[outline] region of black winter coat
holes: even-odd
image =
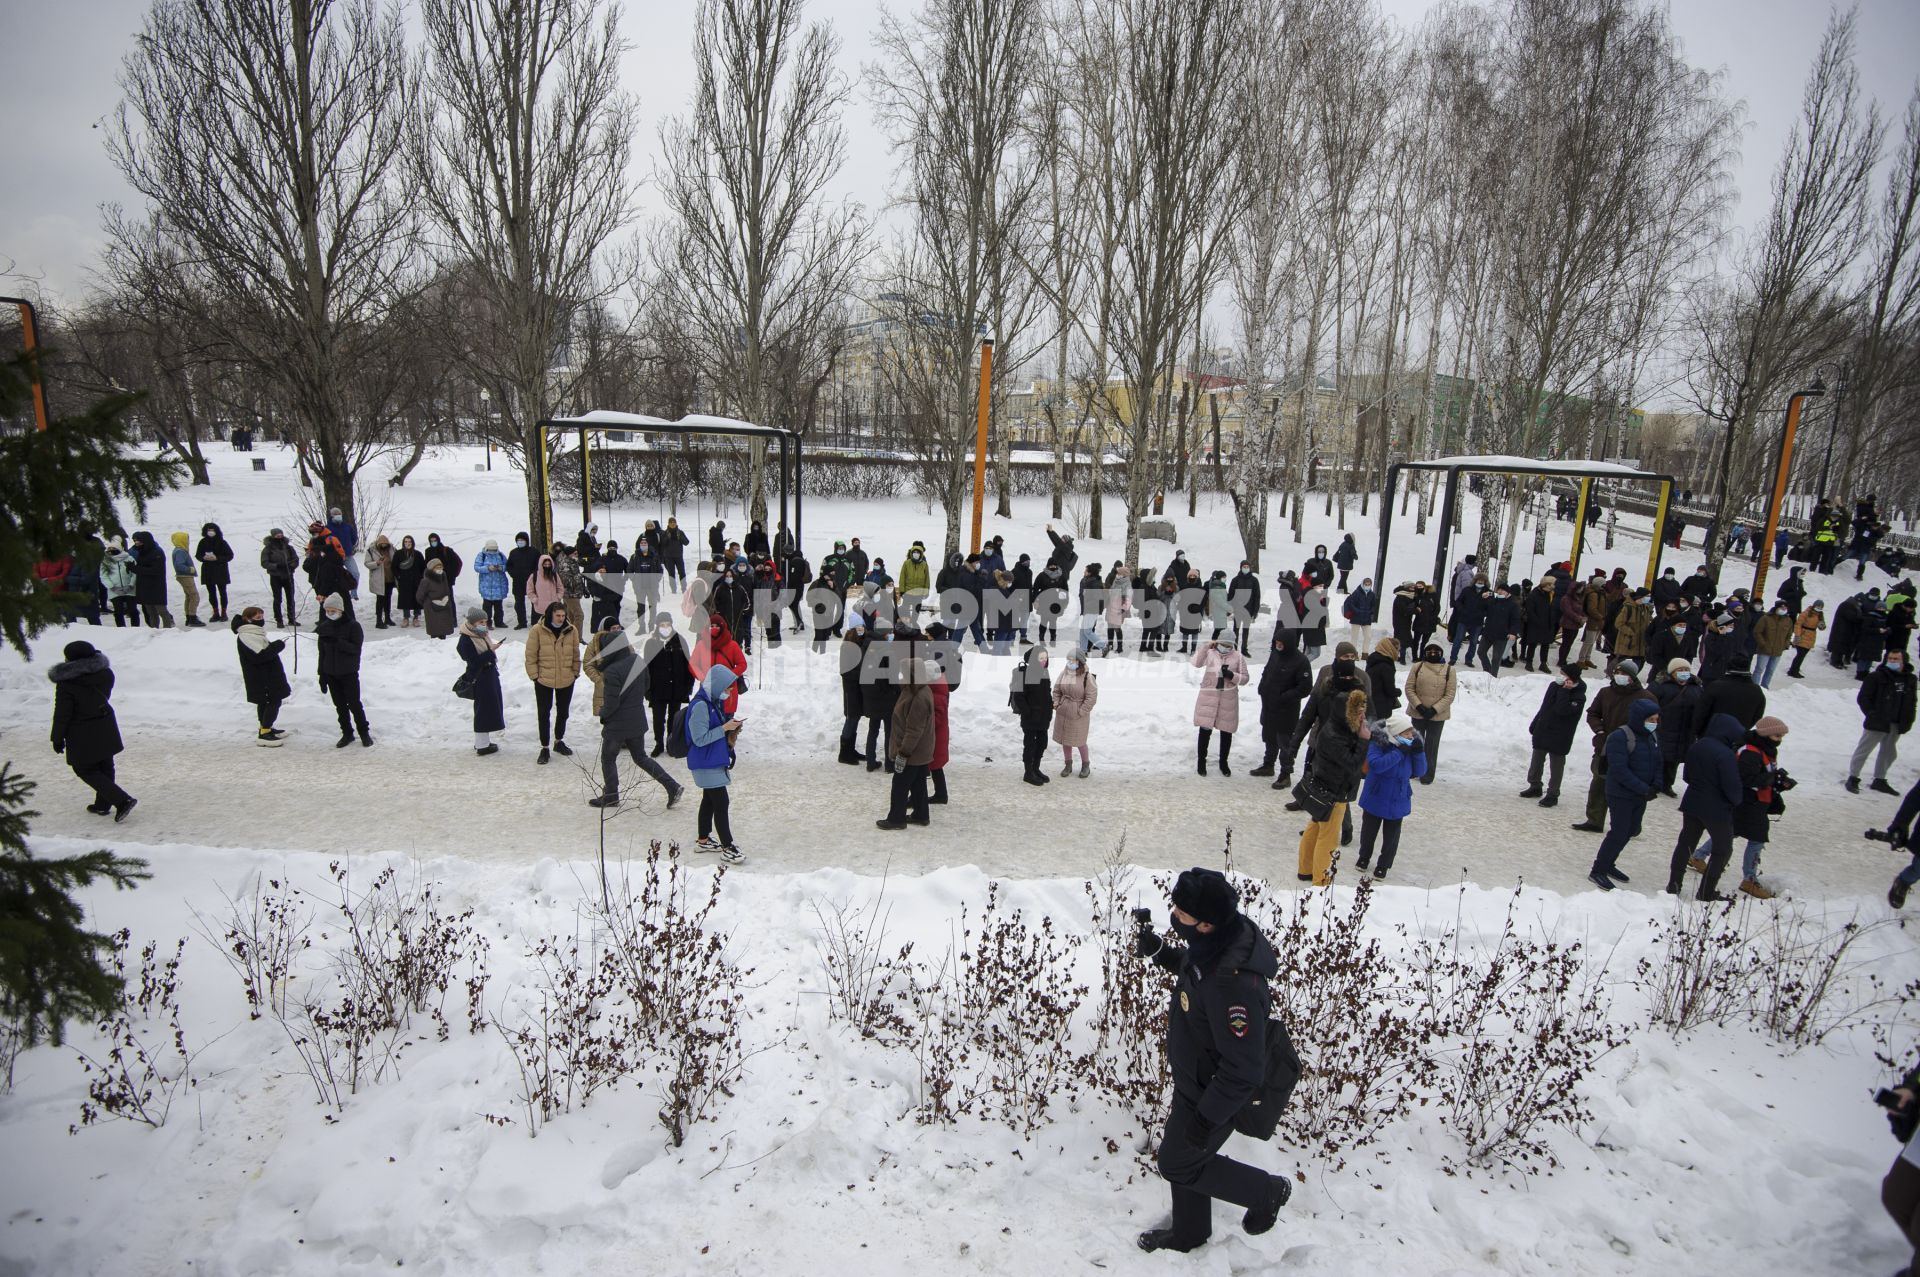
[[[863,650],[860,679],[861,713],[871,719],[886,720],[890,715],[900,692],[895,677],[900,663],[909,657],[909,646],[903,643],[897,646],[890,640],[875,640],[870,638]]]
[[[1522,638],[1525,643],[1538,645],[1552,642],[1559,630],[1559,606],[1550,589],[1536,588],[1527,595],[1523,609]]]
[[[318,651],[318,672],[323,680],[358,678],[364,641],[364,627],[348,612],[336,620],[325,617],[324,612],[316,628]]]
[[[527,591],[528,582],[538,565],[539,553],[530,545],[517,545],[506,555],[506,569],[510,579],[512,592],[517,595],[524,595]],[[402,582],[402,597],[409,597],[405,592]]]
[[[1261,702],[1260,721],[1264,736],[1283,741],[1289,738],[1297,724],[1302,702],[1312,689],[1313,675],[1311,664],[1297,648],[1271,652],[1262,672],[1257,691]]]
[[[648,683],[646,697],[650,703],[676,705],[689,701],[693,691],[694,681],[687,649],[680,633],[676,632],[663,642],[656,634],[650,635],[643,648]]]
[[[315,593],[321,599],[337,594],[345,595],[354,587],[342,561],[331,551],[332,538],[317,537],[309,544],[302,566]]]
[[[1269,982],[1278,971],[1277,957],[1269,941],[1252,922],[1237,913],[1222,940],[1206,939],[1225,946],[1204,970],[1192,950],[1173,945],[1162,946],[1152,961],[1177,975],[1168,1013],[1167,1057],[1176,1093],[1195,1108],[1201,1120],[1211,1127],[1226,1125],[1261,1091],[1265,1078],[1271,1004]]]
[[[1684,773],[1687,789],[1680,802],[1680,810],[1708,824],[1730,820],[1741,800],[1742,788],[1735,752],[1744,742],[1746,731],[1730,715],[1717,715],[1708,725],[1706,733],[1693,743],[1685,756]]]
[[[78,770],[119,754],[124,748],[110,700],[115,681],[107,656],[98,654],[54,665],[47,674],[55,689],[51,742],[56,752],[63,752],[70,767]]]
[[[842,639],[839,649],[840,673],[843,718],[850,719],[861,717],[864,711],[861,689],[861,676],[864,662],[865,638],[857,639],[849,634]]]
[[[196,562],[200,564],[201,580],[204,584],[231,584],[231,572],[229,565],[234,557],[234,552],[217,525],[207,525],[212,530],[210,535],[203,535],[197,543],[194,555]],[[210,554],[214,556],[211,560],[206,556]]]
[[[1734,717],[1744,730],[1751,729],[1764,714],[1767,701],[1766,692],[1746,674],[1728,673],[1713,681],[1706,688],[1693,715],[1693,731],[1696,736],[1703,735],[1713,716],[1723,713]]]
[[[1396,685],[1397,663],[1383,653],[1376,651],[1366,656],[1365,667],[1369,697],[1369,716],[1373,719],[1383,719],[1402,704],[1402,697]]]
[[[247,701],[254,705],[282,702],[292,694],[280,656],[286,645],[283,639],[268,639],[260,626],[246,626],[237,616],[232,623]]]
[[[1043,667],[1030,668],[1031,658],[1030,654],[1016,665],[1011,678],[1009,704],[1021,721],[1023,728],[1030,730],[1043,730],[1050,724],[1053,713],[1053,698],[1050,678]]]
[[[1557,679],[1550,683],[1529,728],[1534,748],[1550,755],[1564,755],[1571,751],[1579,729],[1586,702],[1587,686],[1583,680],[1570,689],[1562,681]]]
[[[1348,534],[1334,551],[1331,557],[1334,563],[1344,571],[1350,571],[1357,559],[1357,549],[1352,537]]]
[[[598,658],[602,675],[603,698],[599,716],[604,740],[627,740],[643,737],[648,727],[651,696],[651,661],[637,661],[630,638],[622,636],[603,645]]]
[[[1742,790],[1741,800],[1733,815],[1734,836],[1764,843],[1768,840],[1770,824],[1769,815],[1784,812],[1784,802],[1778,792],[1772,792],[1776,755],[1772,742],[1763,737],[1751,736],[1737,752],[1736,759]]]
[[[1916,677],[1912,671],[1904,668],[1897,673],[1884,664],[1870,671],[1857,693],[1857,704],[1864,714],[1864,730],[1904,734],[1913,727],[1916,709]]]
[[[392,560],[393,572],[402,610],[418,610],[417,600],[420,583],[425,573],[426,561],[418,550],[395,549]]]
[[[1503,599],[1496,595],[1489,598],[1486,603],[1482,624],[1483,635],[1490,639],[1503,639],[1520,632],[1520,615],[1518,606],[1511,596]]]
[[[135,597],[138,604],[164,606],[167,601],[166,581],[169,574],[167,556],[150,537],[141,537],[134,540],[130,548],[133,559],[133,571],[135,578]]]
[[[1669,679],[1653,685],[1652,690],[1661,707],[1660,724],[1656,732],[1663,759],[1682,760],[1705,722],[1696,723],[1696,716],[1703,697],[1703,688],[1696,678],[1684,682]]]

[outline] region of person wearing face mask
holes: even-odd
[[[1916,706],[1916,678],[1903,651],[1892,651],[1862,682],[1855,701],[1863,714],[1863,732],[1851,756],[1846,786],[1848,793],[1860,793],[1860,776],[1869,755],[1875,755],[1874,776],[1870,788],[1878,793],[1897,794],[1885,778],[1897,755],[1897,740],[1914,726]]]
[[[1664,679],[1655,682],[1651,689],[1662,710],[1659,740],[1663,761],[1663,776],[1658,791],[1663,797],[1678,798],[1674,786],[1682,761],[1704,723],[1697,715],[1706,691],[1694,675],[1690,664],[1683,658],[1676,658],[1668,664]]]
[[[484,543],[483,549],[475,558],[474,565],[482,607],[492,628],[496,630],[504,628],[504,601],[509,591],[507,556],[499,549],[497,541],[490,539]]]
[[[1406,704],[1425,745],[1426,769],[1418,782],[1424,785],[1432,784],[1436,776],[1439,748],[1457,694],[1457,669],[1447,664],[1440,645],[1429,643],[1409,671],[1404,688]]]
[[[1350,640],[1358,650],[1367,651],[1373,646],[1372,633],[1379,616],[1379,598],[1370,577],[1362,581],[1360,588],[1347,595],[1342,608],[1343,616],[1350,626]]]
[[[690,657],[690,668],[696,680],[704,684],[707,674],[716,666],[724,667],[735,676],[723,689],[724,698],[721,708],[729,719],[736,715],[740,697],[746,689],[747,661],[740,645],[735,639],[725,618],[715,612],[707,617],[705,633],[696,642]]]
[[[1703,901],[1722,901],[1728,898],[1717,891],[1719,880],[1732,855],[1733,815],[1741,800],[1742,792],[1736,752],[1745,740],[1746,729],[1729,714],[1717,714],[1688,749],[1684,765],[1684,777],[1688,787],[1680,801],[1682,824],[1671,859],[1666,894],[1680,895],[1686,871],[1703,833],[1710,838],[1710,855],[1696,899]]]
[[[394,549],[385,534],[379,534],[367,546],[361,559],[365,568],[365,585],[374,600],[376,630],[393,627],[392,604],[396,584],[392,564]]]
[[[1277,628],[1272,638],[1272,649],[1264,666],[1258,689],[1261,706],[1260,716],[1264,753],[1263,762],[1249,774],[1258,777],[1275,777],[1277,757],[1297,727],[1302,703],[1313,687],[1313,670],[1287,630]],[[1275,788],[1287,788],[1291,782],[1290,776],[1275,781]]]
[[[1817,645],[1819,632],[1826,628],[1823,600],[1817,600],[1796,617],[1792,641],[1794,657],[1788,671],[1788,677],[1800,679],[1805,677],[1802,668],[1808,654]]]
[[[563,603],[550,603],[542,619],[530,630],[524,649],[524,671],[534,687],[540,747],[536,762],[543,765],[550,761],[550,748],[566,757],[572,754],[564,739],[575,684],[581,672],[583,658],[578,631],[568,622]]]
[[[1334,587],[1338,590],[1344,592],[1348,590],[1348,577],[1358,558],[1358,551],[1352,533],[1347,533],[1331,557],[1338,570],[1338,580]]]
[[[247,701],[256,707],[258,745],[278,747],[288,733],[274,726],[280,707],[292,695],[280,654],[287,647],[284,639],[268,640],[264,628],[264,609],[254,606],[245,608],[231,621]]]
[[[324,600],[321,618],[316,627],[318,654],[318,681],[320,690],[331,697],[341,732],[335,748],[344,748],[351,744],[357,734],[363,748],[373,745],[366,714],[361,701],[360,673],[365,631],[352,613],[349,601],[343,594],[335,594]]]
[[[647,699],[651,712],[651,722],[654,740],[651,756],[658,757],[662,752],[673,713],[690,699],[696,682],[692,669],[690,654],[669,613],[662,611],[656,613],[642,653],[648,673]]]
[[[1630,880],[1617,866],[1618,857],[1627,844],[1641,833],[1646,804],[1662,771],[1662,756],[1658,740],[1661,712],[1651,700],[1637,699],[1629,703],[1626,721],[1606,736],[1605,798],[1609,823],[1587,878],[1603,892]]]
[[[1532,748],[1526,788],[1520,792],[1519,797],[1539,799],[1539,806],[1550,808],[1557,804],[1563,780],[1565,759],[1573,746],[1586,700],[1586,687],[1577,664],[1566,662],[1560,667],[1560,677],[1548,685],[1539,708],[1529,726]],[[1546,775],[1546,789],[1542,789],[1543,771]]]
[[[1606,778],[1608,762],[1606,754],[1607,740],[1614,731],[1627,724],[1630,708],[1634,702],[1643,700],[1658,710],[1656,698],[1641,684],[1639,663],[1629,659],[1619,663],[1608,685],[1592,698],[1587,710],[1586,721],[1593,734],[1593,755],[1590,764],[1591,779],[1585,807],[1587,818],[1571,827],[1581,832],[1604,833],[1607,810]]]
[[[443,564],[449,587],[454,586],[463,567],[463,560],[451,547],[444,544],[438,535],[429,533],[428,546],[424,553],[424,558],[429,562],[438,561]]]
[[[1238,728],[1238,688],[1250,681],[1245,659],[1230,639],[1221,638],[1209,641],[1195,652],[1190,663],[1202,671],[1192,719],[1197,730],[1197,771],[1200,776],[1207,776],[1207,754],[1212,733],[1217,730],[1220,734],[1218,765],[1220,776],[1231,777],[1230,756],[1233,734]]]
[[[1740,724],[1743,731],[1751,728],[1766,711],[1767,693],[1752,680],[1750,657],[1737,652],[1729,658],[1727,668],[1718,679],[1709,681],[1703,674],[1700,680],[1705,686],[1700,702],[1696,708],[1693,726],[1695,737],[1703,734],[1708,723],[1714,715],[1722,713],[1731,714]]]
[[[1508,644],[1518,638],[1520,627],[1519,607],[1512,597],[1512,584],[1504,582],[1497,586],[1485,607],[1479,653],[1482,668],[1490,677],[1499,677]]]
[[[1301,725],[1315,730],[1313,750],[1303,779],[1293,793],[1310,820],[1299,841],[1297,878],[1321,887],[1331,884],[1333,850],[1343,834],[1349,804],[1357,797],[1372,731],[1367,721],[1367,694],[1351,661],[1336,660],[1327,693],[1311,702],[1313,723]]]
[[[428,560],[417,591],[416,600],[424,615],[424,628],[429,638],[443,640],[451,636],[456,630],[456,607],[449,578],[444,563],[439,560]]]
[[[56,753],[63,754],[73,773],[94,792],[94,801],[86,809],[96,815],[114,814],[116,823],[123,822],[138,802],[116,783],[114,757],[125,749],[110,698],[116,680],[107,657],[87,642],[78,641],[65,645],[63,659],[47,672],[55,691],[50,745]]]
[[[264,540],[259,562],[269,581],[275,627],[292,623],[297,613],[294,590],[294,575],[300,564],[300,554],[281,529],[273,528]],[[108,565],[103,563],[103,576]],[[116,619],[118,623],[118,610],[116,606]]]
[[[1769,838],[1771,817],[1785,812],[1783,794],[1796,784],[1778,764],[1778,754],[1788,727],[1782,720],[1768,715],[1757,723],[1736,755],[1743,795],[1733,814],[1733,835],[1746,840],[1739,891],[1759,899],[1772,899],[1776,894],[1759,881],[1760,857]]]
[[[1091,714],[1098,700],[1098,681],[1088,666],[1085,652],[1077,649],[1066,658],[1065,668],[1053,685],[1053,704],[1052,739],[1062,747],[1063,765],[1060,775],[1064,778],[1073,774],[1073,753],[1076,748],[1080,753],[1080,778],[1087,778],[1090,773],[1088,739]]]
[[[1363,872],[1369,868],[1377,836],[1380,846],[1379,861],[1372,867],[1375,879],[1385,879],[1396,857],[1403,820],[1411,813],[1412,783],[1424,775],[1427,763],[1423,738],[1416,732],[1409,716],[1395,713],[1373,732],[1368,745],[1366,776],[1358,801],[1363,814],[1356,868]]]
[[[505,565],[514,603],[516,630],[525,630],[528,625],[527,598],[529,582],[539,565],[540,555],[533,548],[528,534],[523,532],[516,535],[513,549],[507,553]],[[536,619],[540,613],[536,610]]]
[[[455,648],[466,666],[466,679],[472,704],[472,726],[476,754],[483,757],[499,753],[499,746],[490,739],[494,732],[504,732],[504,698],[499,676],[497,650],[504,640],[492,635],[484,609],[470,608],[459,628],[460,638]]]
[[[903,612],[910,618],[916,618],[927,596],[931,591],[931,572],[923,542],[915,540],[901,565],[898,580]]]
[[[1177,976],[1168,1012],[1166,1047],[1174,1094],[1157,1154],[1158,1171],[1171,1188],[1172,1208],[1170,1224],[1140,1233],[1137,1244],[1144,1251],[1192,1252],[1211,1238],[1211,1203],[1218,1199],[1243,1208],[1243,1231],[1256,1236],[1270,1231],[1291,1194],[1289,1179],[1222,1156],[1220,1149],[1237,1129],[1266,1139],[1299,1078],[1301,1065],[1281,1021],[1270,1018],[1270,982],[1279,970],[1272,944],[1238,909],[1239,897],[1224,874],[1198,867],[1180,873],[1171,891],[1172,929],[1183,943],[1169,945],[1152,928],[1147,911],[1137,910],[1136,953]]]
[[[1242,561],[1229,586],[1228,599],[1233,617],[1233,632],[1235,641],[1241,652],[1251,651],[1250,640],[1252,626],[1259,616],[1262,596],[1257,575],[1251,570],[1249,561]]]
[[[897,831],[912,825],[931,824],[926,782],[935,747],[934,711],[930,683],[937,674],[930,663],[907,658],[899,661],[897,675],[900,686],[891,713],[892,728],[888,744],[892,775],[888,815],[875,822],[879,829]]]
[[[394,551],[392,559],[392,575],[401,615],[400,624],[403,628],[421,626],[423,608],[420,599],[420,587],[425,574],[426,562],[411,536],[403,536],[400,547]]]
[[[1754,622],[1751,633],[1754,650],[1754,680],[1763,688],[1768,688],[1780,661],[1791,642],[1794,628],[1794,618],[1785,602],[1777,601],[1768,611]]]
[[[1103,618],[1106,628],[1106,643],[1102,651],[1103,657],[1124,653],[1124,628],[1126,620],[1133,614],[1133,573],[1124,565],[1116,562],[1105,578],[1104,591]]]
[[[1642,587],[1629,592],[1623,600],[1615,617],[1615,632],[1612,653],[1615,662],[1631,658],[1645,663],[1650,629],[1655,621],[1650,592]]]
[[[1692,629],[1677,607],[1663,613],[1656,621],[1646,645],[1645,667],[1654,671],[1665,671],[1675,658],[1686,660],[1691,665],[1697,649]]]
[[[1048,670],[1049,657],[1046,647],[1035,644],[1024,651],[1012,672],[1008,705],[1017,717],[1022,736],[1023,781],[1037,786],[1050,783],[1040,765],[1045,754],[1047,733],[1054,711],[1052,686]]]

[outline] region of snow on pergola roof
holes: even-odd
[[[687,434],[719,434],[777,439],[794,437],[793,433],[777,427],[760,425],[730,418],[700,414],[690,415],[674,421],[647,415],[604,410],[594,410],[576,417],[551,419],[543,424],[562,429],[609,429]]]
[[[1463,455],[1403,463],[1409,468],[1440,469],[1468,467],[1531,473],[1572,475],[1582,477],[1615,476],[1625,478],[1653,479],[1663,477],[1620,464],[1580,459],[1560,461],[1547,461],[1511,455]]]

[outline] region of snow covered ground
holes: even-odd
[[[1892,1271],[1902,1259],[1876,1190],[1892,1148],[1869,1094],[1886,1081],[1864,1030],[1792,1055],[1743,1030],[1704,1031],[1681,1042],[1640,1026],[1588,1084],[1596,1121],[1553,1142],[1564,1168],[1550,1177],[1443,1175],[1449,1136],[1422,1120],[1401,1123],[1375,1153],[1334,1172],[1279,1143],[1241,1151],[1265,1166],[1306,1172],[1275,1233],[1251,1240],[1220,1210],[1213,1247],[1190,1262],[1138,1255],[1130,1239],[1165,1212],[1164,1187],[1141,1174],[1128,1121],[1094,1105],[1066,1114],[1031,1139],[965,1120],[953,1130],[914,1123],[914,1068],[828,1023],[813,904],[874,897],[884,874],[895,940],[940,947],[963,902],[977,913],[991,875],[1014,904],[1080,934],[1090,926],[1083,888],[1124,835],[1126,860],[1149,872],[1218,863],[1230,830],[1235,866],[1288,890],[1300,822],[1258,778],[1257,701],[1246,688],[1233,778],[1193,775],[1192,672],[1181,660],[1104,659],[1092,733],[1093,775],[1034,789],[1018,783],[1018,733],[1004,707],[1008,659],[971,655],[953,705],[952,800],[929,830],[882,834],[886,779],[832,762],[839,722],[836,666],[795,643],[755,655],[734,795],[734,827],[752,862],[725,879],[720,918],[751,977],[750,1060],[736,1095],[679,1150],[665,1147],[652,1083],[602,1095],[533,1139],[484,1115],[514,1116],[512,1057],[494,1034],[418,1045],[400,1072],[327,1121],[277,1026],[247,1021],[238,983],[193,923],[262,872],[316,885],[340,856],[366,879],[389,860],[441,883],[490,936],[496,996],[524,987],[531,939],[577,931],[599,825],[583,768],[598,741],[581,693],[572,758],[538,769],[531,697],[514,641],[502,653],[509,736],[500,756],[474,758],[452,650],[413,631],[369,631],[363,685],[377,746],[334,751],[331,707],[313,685],[311,637],[305,637],[283,750],[256,749],[227,632],[122,630],[82,627],[117,668],[123,783],[143,801],[123,827],[82,812],[87,796],[44,743],[61,632],[42,636],[30,661],[0,655],[0,752],[39,781],[34,846],[46,855],[105,844],[153,860],[156,880],[132,893],[89,895],[97,926],[186,947],[182,1002],[200,1084],[159,1131],[117,1123],[68,1134],[85,1087],[70,1050],[30,1051],[0,1112],[8,1156],[0,1161],[0,1272],[715,1272],[1214,1272],[1598,1273]],[[1678,814],[1663,801],[1621,863],[1633,883],[1604,897],[1584,883],[1594,841],[1574,831],[1586,778],[1577,753],[1558,811],[1518,799],[1542,676],[1465,672],[1434,785],[1418,789],[1391,885],[1377,893],[1370,928],[1385,939],[1454,915],[1458,883],[1473,927],[1495,925],[1517,880],[1528,924],[1608,952],[1619,1017],[1641,1018],[1628,975],[1672,903],[1657,894]],[[1885,886],[1900,861],[1858,834],[1889,819],[1896,800],[1839,789],[1858,724],[1851,679],[1814,660],[1803,684],[1778,678],[1768,707],[1792,726],[1781,760],[1801,779],[1767,854],[1765,876],[1799,908],[1832,922],[1886,918]],[[469,561],[487,537],[507,545],[524,520],[520,476],[460,449],[428,459],[364,533],[438,533]],[[233,603],[267,601],[254,550],[267,527],[305,525],[287,453],[265,451],[266,474],[218,454],[213,487],[168,493],[145,522],[158,536],[217,520],[239,552]],[[939,515],[907,501],[808,503],[808,552],[851,534],[894,565],[915,537],[939,550]],[[614,855],[693,835],[693,814],[648,797],[607,825]],[[1241,556],[1229,510],[1204,500],[1198,520],[1174,512],[1182,550],[1204,572]],[[1041,559],[1046,502],[1026,499],[987,529]],[[1430,572],[1433,549],[1399,519],[1386,587]],[[1875,931],[1875,967],[1896,983],[1920,974],[1908,931]],[[1340,535],[1315,498],[1305,545],[1270,548],[1263,578]],[[596,511],[602,532],[628,544],[652,509]],[[1620,553],[1590,550],[1588,564],[1639,571],[1646,541],[1625,535]],[[1082,563],[1121,552],[1122,512],[1109,502],[1107,542],[1080,541]],[[1347,517],[1369,573],[1377,520]],[[1546,558],[1515,565],[1526,576],[1565,552],[1566,524],[1553,525]],[[698,543],[714,509],[698,500],[679,513]],[[1850,576],[1814,584],[1831,607],[1856,588]]]

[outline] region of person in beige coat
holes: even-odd
[[[524,667],[535,691],[541,749],[536,761],[542,765],[550,762],[550,747],[564,756],[573,753],[564,740],[572,694],[582,668],[580,634],[570,620],[564,601],[549,602],[541,622],[529,628],[524,655]]]
[[[1053,683],[1054,713],[1051,738],[1062,746],[1063,754],[1062,778],[1073,773],[1073,751],[1078,748],[1081,758],[1079,776],[1085,779],[1089,774],[1088,736],[1090,716],[1098,700],[1098,680],[1088,667],[1084,653],[1077,650],[1067,657],[1064,670]]]
[[[1418,782],[1424,785],[1431,783],[1436,772],[1440,741],[1457,691],[1456,669],[1445,661],[1445,654],[1438,644],[1429,644],[1409,671],[1404,688],[1407,711],[1425,741],[1426,769]]]

